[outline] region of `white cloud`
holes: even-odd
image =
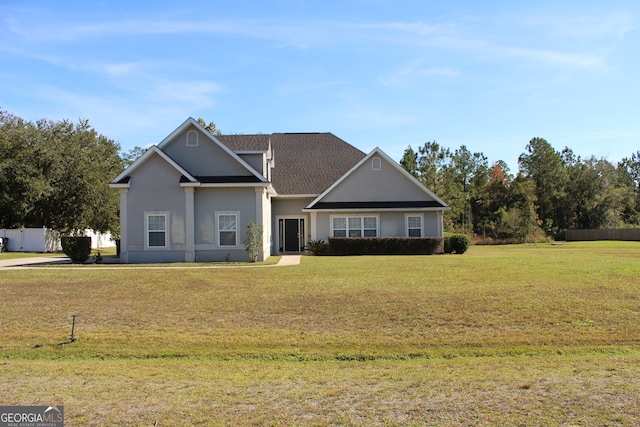
[[[460,71],[450,67],[433,67],[425,66],[423,61],[415,61],[402,67],[398,67],[380,78],[380,84],[389,87],[411,87],[428,77],[449,78],[460,76]]]

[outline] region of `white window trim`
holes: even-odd
[[[425,236],[424,231],[424,215],[421,213],[409,213],[405,214],[405,236],[410,238],[409,233],[409,218],[415,217],[419,217],[420,219],[420,237],[424,237]]]
[[[165,211],[152,211],[144,213],[145,217],[144,221],[145,233],[145,249],[152,250],[159,250],[168,249],[170,246],[170,216],[169,212]],[[165,216],[165,246],[150,246],[149,237],[150,230],[149,229],[149,216]],[[159,231],[158,229],[153,231]]]
[[[361,218],[361,226],[360,228],[362,236],[360,237],[365,237],[364,234],[365,229],[364,224],[364,218],[376,218],[376,237],[380,237],[380,232],[379,228],[380,226],[380,222],[379,215],[355,215],[330,215],[330,236],[334,238],[334,218],[346,218],[346,237],[349,238],[349,218]],[[373,230],[368,228],[365,230]]]
[[[231,249],[239,247],[240,233],[240,211],[216,211],[215,214],[216,243],[216,247],[224,249]],[[235,245],[221,245],[220,234],[221,231],[219,225],[219,217],[224,215],[235,215],[236,219],[236,234]]]
[[[186,139],[185,146],[188,147],[198,147],[199,145],[199,137],[198,132],[194,130],[189,130],[186,135]],[[192,134],[196,135],[195,136],[195,143],[189,143],[189,136]]]

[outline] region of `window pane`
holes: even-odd
[[[350,229],[349,232],[349,237],[361,237],[361,230],[359,229]]]
[[[362,218],[358,217],[349,217],[348,220],[349,229],[360,229],[362,228],[361,223],[362,225]]]
[[[157,232],[153,231],[155,232],[149,232],[149,247],[164,247],[165,245],[165,232]]]
[[[222,231],[235,231],[236,229],[236,215],[219,215],[218,219],[219,223],[219,229]]]
[[[365,230],[364,233],[364,237],[377,237],[377,230],[373,229],[371,230]]]
[[[148,230],[151,231],[164,231],[165,229],[165,216],[163,215],[149,215],[148,218]]]
[[[364,228],[367,229],[376,229],[377,227],[377,217],[365,217],[364,220]]]
[[[421,228],[421,217],[408,217],[408,228],[410,229],[417,228]]]
[[[421,234],[421,230],[419,229],[409,229],[409,233],[408,231],[409,237],[422,237]]]
[[[333,229],[336,230],[345,230],[346,228],[346,218],[342,217],[334,217],[333,220]]]
[[[236,232],[234,231],[221,231],[220,234],[220,246],[235,246],[236,244]]]
[[[333,237],[346,237],[346,230],[334,230],[333,233]]]

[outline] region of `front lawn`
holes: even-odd
[[[0,403],[5,404],[64,405],[68,425],[367,425],[634,425],[640,422],[640,341],[640,242],[594,242],[584,243],[472,247],[467,254],[417,257],[304,257],[300,266],[223,269],[69,269],[10,270],[0,275]],[[75,343],[68,343],[72,314],[77,314]]]

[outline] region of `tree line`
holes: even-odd
[[[574,229],[638,227],[640,223],[640,150],[615,164],[603,158],[577,156],[567,147],[558,152],[544,138],[533,138],[518,159],[519,171],[512,175],[504,160],[490,164],[484,154],[471,152],[463,145],[453,151],[435,142],[427,142],[415,151],[410,145],[405,151],[399,164],[450,205],[452,209],[445,217],[445,230],[473,234],[482,238],[500,241],[529,241],[548,237],[563,239],[565,230]]]

